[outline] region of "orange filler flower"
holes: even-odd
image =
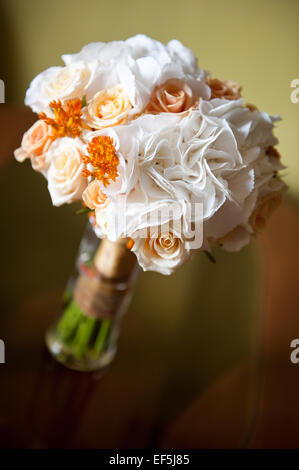
[[[128,242],[127,240],[127,245],[126,245],[128,250],[131,250],[132,249],[134,245],[134,241],[133,239],[129,237]]]
[[[87,147],[88,155],[83,156],[82,159],[85,164],[91,164],[95,170],[93,171],[86,169],[83,170],[83,175],[87,177],[92,176],[101,181],[105,187],[111,182],[109,180],[115,181],[115,180],[119,175],[117,169],[119,163],[119,159],[117,155],[116,150],[113,144],[113,140],[107,136],[98,136],[94,137]]]
[[[82,100],[77,98],[69,100],[63,105],[60,100],[50,102],[50,107],[55,115],[54,119],[49,117],[43,112],[39,114],[39,118],[46,122],[52,129],[52,133],[51,137],[54,139],[62,137],[76,137],[81,135],[82,125],[81,116],[82,118]]]

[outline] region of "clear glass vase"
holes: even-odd
[[[63,296],[63,307],[58,319],[46,332],[46,344],[53,357],[62,364],[69,368],[81,371],[94,371],[107,367],[111,362],[116,352],[118,336],[122,317],[125,313],[130,302],[137,275],[139,271],[135,255],[127,248],[127,239],[120,239],[116,242],[112,242],[106,239],[100,240],[93,231],[92,226],[88,223],[86,230],[81,242],[75,266],[75,270],[68,283]]]

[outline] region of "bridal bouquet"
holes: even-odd
[[[21,147],[14,152],[18,162],[29,158],[34,169],[46,177],[51,198],[54,206],[81,201],[97,236],[111,242],[124,239],[143,269],[169,274],[190,258],[191,253],[198,251],[210,252],[212,247],[220,246],[229,251],[237,251],[250,242],[250,237],[261,230],[269,216],[278,204],[285,186],[277,173],[283,168],[276,146],[278,142],[273,133],[274,124],[279,119],[259,110],[253,105],[244,103],[239,85],[233,81],[214,78],[198,67],[195,55],[177,40],[172,40],[166,46],[141,34],[124,41],[89,44],[76,54],[62,56],[64,66],[51,67],[40,74],[33,80],[26,94],[25,102],[39,117],[35,124],[24,134]]]

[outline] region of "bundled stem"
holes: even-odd
[[[48,336],[47,341],[50,351],[54,354],[56,349],[60,352],[54,356],[62,362],[70,362],[71,359],[75,361],[70,367],[83,369],[78,361],[87,361],[91,369],[94,361],[98,362],[103,355],[114,349],[113,339],[116,337],[115,330],[128,302],[132,288],[132,282],[137,263],[135,255],[128,250],[126,238],[114,242],[104,239],[100,244],[92,260],[79,264],[78,268],[79,274],[72,290],[66,292],[66,304],[63,312],[55,327]]]

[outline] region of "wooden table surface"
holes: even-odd
[[[53,361],[44,347],[44,331],[59,312],[61,295],[73,262],[85,221],[74,216],[71,208],[52,208],[44,180],[32,171],[29,164],[20,165],[13,161],[12,150],[19,145],[23,133],[35,119],[29,111],[0,105],[0,191],[2,266],[0,278],[0,338],[5,341],[6,363],[0,365],[0,448],[235,448],[239,447],[278,448],[299,447],[299,365],[290,362],[290,340],[299,337],[299,295],[298,282],[299,256],[298,252],[299,224],[298,212],[293,202],[284,202],[271,219],[265,231],[250,248],[237,255],[216,252],[216,267],[199,255],[170,278],[151,273],[141,275],[133,302],[123,322],[117,357],[105,376],[69,371]]]

